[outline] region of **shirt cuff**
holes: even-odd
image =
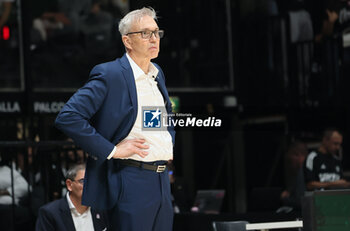
[[[107,158],[109,160],[113,157],[116,151],[116,146],[114,146],[114,148]]]

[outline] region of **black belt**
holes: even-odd
[[[142,168],[148,170],[154,171],[158,173],[164,172],[166,169],[166,162],[163,163],[165,164],[157,164],[156,162],[152,163],[143,162],[129,159],[119,159],[116,161],[122,165],[136,167]]]

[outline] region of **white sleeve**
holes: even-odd
[[[13,181],[14,186],[15,202],[18,203],[18,201],[21,197],[25,196],[28,192],[28,183],[20,173],[14,169],[13,168],[14,182]],[[11,184],[7,189],[10,195],[12,195],[12,191]]]
[[[113,157],[116,151],[116,147],[115,145],[112,151],[107,158],[109,160]]]

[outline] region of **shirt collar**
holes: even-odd
[[[73,203],[70,198],[69,193],[70,192],[67,192],[66,197],[70,210],[79,215],[83,215],[81,214],[79,214],[79,213],[76,209]],[[90,208],[89,206],[88,209],[82,214],[89,212]]]
[[[149,68],[149,72],[145,74],[143,71],[134,61],[128,54],[129,53],[126,53],[126,57],[127,57],[133,72],[135,80],[139,78],[142,75],[147,75],[154,78],[154,80],[157,76],[159,71],[151,61]]]
[[[71,210],[74,209],[76,209],[70,198],[69,193],[68,191],[66,195],[66,196],[69,207]]]

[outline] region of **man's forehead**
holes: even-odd
[[[339,132],[335,131],[335,133],[334,131],[331,137],[334,138],[342,138],[342,136]]]
[[[342,140],[343,138],[341,134],[337,133],[338,134],[334,134],[330,137],[329,141],[333,143],[342,143]]]

